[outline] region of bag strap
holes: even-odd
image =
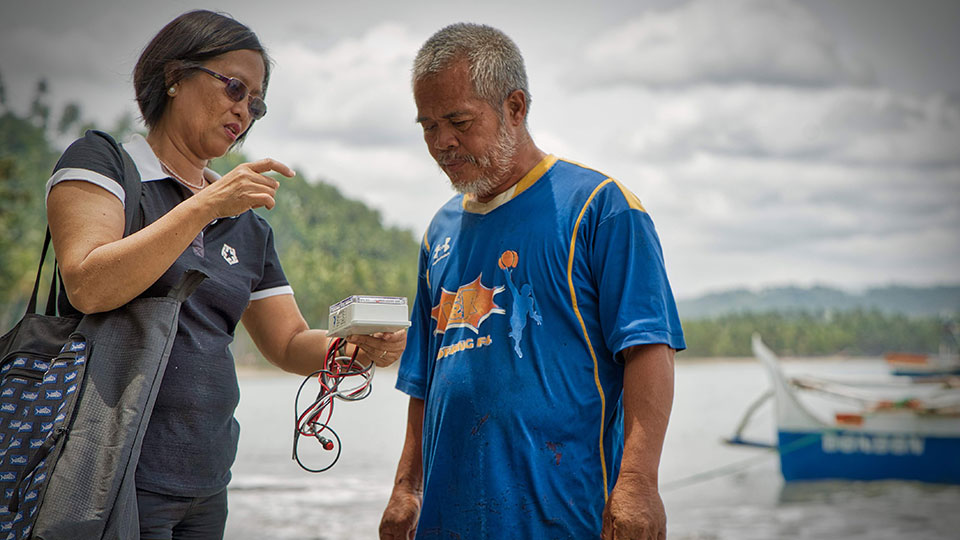
[[[35,313],[40,280],[44,261],[51,241],[51,237],[49,232],[49,228],[47,228],[44,242],[39,262],[34,285],[31,296],[28,303],[26,311],[27,314]],[[48,299],[48,310],[49,308],[49,297]]]
[[[106,140],[121,157],[123,164],[123,172],[120,183],[124,190],[124,207],[125,221],[124,236],[128,236],[142,228],[144,219],[141,202],[142,194],[142,186],[140,174],[132,158],[112,136],[102,131],[93,130],[89,132]],[[36,309],[40,280],[46,255],[51,239],[49,227],[47,227],[34,285],[26,310],[26,314],[36,313]],[[54,268],[47,300],[45,315],[50,316],[56,315],[59,270],[56,259],[54,259]]]
[[[101,132],[95,132],[109,140],[115,147],[122,157],[124,165],[122,183],[125,194],[125,223],[124,236],[128,236],[143,228],[142,193],[142,185],[140,173],[128,152],[108,134]]]
[[[169,291],[168,296],[180,302],[184,302],[208,276],[202,271],[195,269],[191,269],[184,272],[179,282]]]
[[[43,247],[40,259],[33,289],[26,310],[26,314],[36,313],[36,308],[40,279],[45,258],[51,239],[49,228],[47,228]],[[44,314],[48,316],[55,316],[57,309],[57,290],[58,292],[57,279],[59,274],[55,259],[54,264],[54,271],[51,280],[47,297],[47,305]]]

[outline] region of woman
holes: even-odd
[[[299,310],[276,255],[270,225],[251,210],[262,206],[272,210],[279,182],[262,174],[273,171],[292,178],[294,171],[271,158],[242,164],[221,178],[205,167],[209,161],[228,152],[266,112],[264,98],[269,78],[269,59],[254,32],[230,17],[207,11],[193,11],[178,17],[161,30],[145,48],[134,71],[136,97],[148,130],[147,138],[137,136],[124,145],[141,174],[145,227],[125,238],[122,179],[123,163],[106,140],[89,133],[66,150],[48,184],[48,220],[69,305],[62,309],[91,313],[114,309],[139,296],[163,296],[188,268],[197,268],[210,276],[181,307],[179,328],[144,441],[136,476],[142,538],[222,538],[226,517],[226,489],[240,431],[233,415],[239,396],[235,367],[228,346],[240,320],[265,358],[285,370],[305,375],[319,368],[328,345],[325,331],[309,329]],[[405,345],[405,332],[349,338],[360,350],[359,361],[385,367],[398,359]]]

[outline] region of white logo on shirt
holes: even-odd
[[[450,248],[450,243],[451,237],[447,236],[445,239],[444,243],[437,246],[434,250],[433,256],[433,260],[431,266],[446,257],[449,256],[451,247]]]
[[[239,261],[235,249],[227,244],[223,244],[221,251],[221,255],[228,264],[233,265],[237,264]]]

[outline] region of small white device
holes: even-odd
[[[355,295],[347,298],[329,307],[328,337],[345,337],[351,335],[367,335],[379,332],[391,332],[410,327],[406,297],[365,296]]]

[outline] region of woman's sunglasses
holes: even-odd
[[[208,74],[225,83],[224,91],[229,98],[238,103],[248,96],[249,91],[246,85],[239,79],[228,77],[201,66],[195,68]],[[267,110],[266,104],[260,97],[251,95],[248,104],[248,109],[253,119],[258,120],[266,114]]]

